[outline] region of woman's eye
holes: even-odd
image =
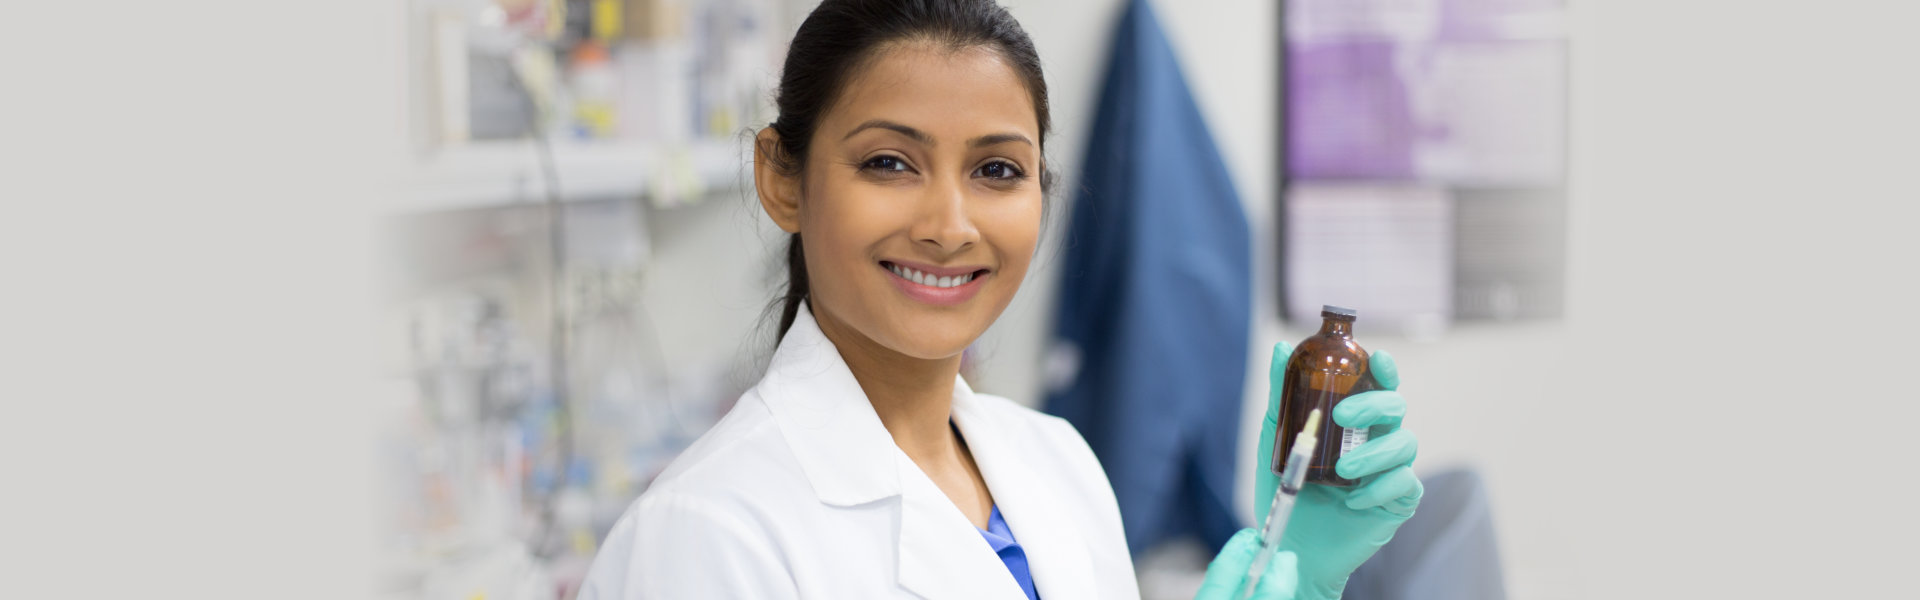
[[[976,175],[993,179],[1016,179],[1022,177],[1023,173],[1016,167],[1009,163],[1002,161],[996,161],[983,166],[976,170]]]
[[[869,159],[862,165],[862,169],[866,170],[889,171],[904,171],[908,170],[905,162],[897,157],[889,156],[880,156]]]

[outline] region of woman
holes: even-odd
[[[1009,14],[990,0],[825,0],[801,25],[790,47],[776,101],[779,116],[755,138],[755,183],[763,209],[792,238],[779,344],[763,379],[659,477],[611,531],[584,584],[582,598],[1138,598],[1117,504],[1100,464],[1071,425],[1001,398],[973,393],[958,373],[962,351],[988,328],[1013,298],[1039,245],[1049,180],[1043,154],[1049,122],[1045,83],[1033,44]],[[1412,437],[1396,430],[1405,402],[1390,391],[1349,399],[1333,417],[1345,427],[1374,426],[1381,435],[1341,461],[1341,474],[1369,480],[1351,491],[1317,488],[1303,494],[1282,550],[1263,576],[1256,598],[1337,598],[1346,578],[1410,514],[1421,490],[1410,472]],[[1258,542],[1251,529],[1236,535],[1210,567],[1199,598],[1210,600],[1237,594]],[[1262,470],[1261,494],[1270,499],[1273,479]],[[1276,407],[1270,407],[1264,438],[1271,441]],[[1381,356],[1375,371],[1392,374],[1392,359]],[[1273,364],[1284,364],[1288,349],[1280,345]]]

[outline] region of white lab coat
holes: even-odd
[[[723,419],[679,456],[614,525],[588,572],[580,597],[584,600],[913,598],[982,600],[1026,598],[1007,569],[970,521],[893,442],[841,357],[803,305],[763,378]],[[957,377],[951,413],[1012,533],[1025,550],[1038,593],[1043,600],[1137,599],[1139,595],[1115,497],[1100,464],[1075,429],[1063,420],[1028,409],[1003,398],[974,393]]]

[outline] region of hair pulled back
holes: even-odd
[[[789,47],[775,99],[777,117],[769,126],[777,135],[777,144],[766,153],[770,165],[788,176],[799,177],[804,173],[808,151],[820,119],[836,100],[853,75],[876,57],[878,49],[896,42],[931,42],[956,50],[974,47],[990,48],[1012,67],[1029,92],[1036,111],[1042,150],[1050,127],[1047,93],[1038,54],[1031,40],[1011,14],[993,0],[824,0],[803,20]],[[778,336],[783,339],[810,291],[800,233],[791,234],[787,247],[788,284],[779,301],[782,305]],[[1040,175],[1043,195],[1052,187],[1052,172],[1044,168]]]

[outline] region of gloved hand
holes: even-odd
[[[1412,433],[1400,428],[1407,404],[1397,391],[1399,380],[1396,362],[1385,352],[1374,352],[1369,359],[1370,371],[1381,389],[1351,396],[1341,401],[1330,416],[1337,425],[1351,428],[1370,427],[1370,439],[1340,458],[1335,467],[1340,476],[1361,481],[1348,489],[1308,483],[1300,492],[1278,549],[1298,555],[1298,597],[1302,600],[1334,600],[1339,598],[1351,573],[1391,539],[1398,527],[1413,514],[1424,489],[1410,468],[1419,446]],[[1293,348],[1283,341],[1274,346],[1269,375],[1269,404],[1261,431],[1256,483],[1257,524],[1264,524],[1279,479],[1270,470],[1280,407],[1284,371]]]
[[[1241,588],[1257,552],[1259,544],[1259,531],[1249,528],[1237,532],[1208,566],[1203,583],[1194,600],[1240,600]],[[1296,557],[1292,552],[1279,551],[1274,556],[1257,584],[1253,599],[1258,600],[1294,600],[1296,588]]]

